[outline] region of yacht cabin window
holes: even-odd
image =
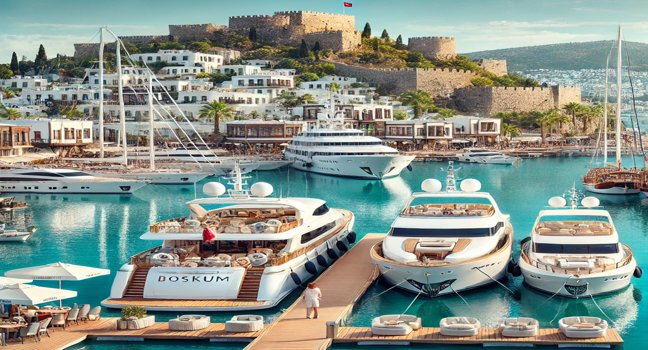
[[[499,222],[494,227],[478,228],[439,229],[417,228],[411,228],[393,227],[390,233],[392,236],[399,237],[485,237],[494,235],[504,226],[504,222]]]
[[[324,204],[319,207],[315,209],[312,215],[315,216],[320,216],[325,214],[329,212],[329,209],[327,205],[325,204]]]
[[[603,244],[561,244],[539,243],[534,243],[534,252],[545,254],[615,254],[619,252],[619,247],[617,243]]]
[[[327,224],[309,232],[301,236],[301,244],[304,244],[309,242],[322,235],[332,229],[336,226],[335,221],[334,221]]]

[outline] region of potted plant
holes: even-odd
[[[150,326],[155,323],[155,317],[152,315],[147,317],[146,309],[142,307],[138,306],[127,306],[122,309],[121,315],[121,319],[117,321],[117,329],[120,330],[132,329],[130,330],[138,329],[142,329]]]

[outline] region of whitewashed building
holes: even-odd
[[[425,119],[416,119],[414,120],[392,120],[386,122],[386,128],[384,138],[388,141],[404,144],[420,145],[423,149],[429,146],[433,147],[439,144],[447,146],[453,137],[453,124],[445,120]]]
[[[501,131],[501,119],[495,118],[483,118],[472,116],[466,116],[461,115],[450,118],[444,120],[453,124],[454,128],[454,134],[457,139],[466,139],[474,142],[491,143],[495,142]]]
[[[218,68],[218,72],[222,74],[228,74],[233,76],[236,75],[252,75],[260,73],[262,70],[262,68],[258,66],[243,64],[236,65],[224,65]]]
[[[156,53],[144,53],[130,55],[134,61],[141,61],[145,63],[162,62],[168,63],[172,65],[176,65],[188,67],[203,67],[206,73],[214,73],[223,63],[223,56],[216,54],[211,54],[189,51],[191,50],[160,50]]]
[[[31,145],[39,147],[79,146],[87,145],[93,143],[93,122],[89,120],[46,119],[21,119],[17,120],[5,121],[8,124],[30,127],[30,133]]]
[[[0,79],[0,87],[12,89],[16,90],[33,89],[45,89],[48,85],[48,80],[40,76],[15,76],[8,79]]]

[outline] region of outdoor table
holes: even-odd
[[[0,330],[2,330],[6,335],[6,341],[8,342],[10,339],[9,335],[13,332],[17,332],[22,328],[27,326],[27,324],[21,323],[17,323],[13,324],[9,323],[3,323],[5,324],[0,324]]]

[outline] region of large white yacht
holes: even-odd
[[[510,165],[521,161],[521,159],[517,157],[508,156],[500,152],[486,149],[474,148],[465,148],[462,153],[457,156],[457,161],[470,163],[491,164],[499,164]]]
[[[630,283],[632,276],[641,277],[641,269],[637,267],[631,248],[620,243],[618,234],[608,211],[601,209],[592,209],[599,206],[599,201],[594,197],[586,197],[581,201],[582,207],[578,207],[579,196],[574,187],[570,192],[571,205],[567,208],[565,197],[554,197],[549,200],[550,209],[540,211],[530,236],[522,242],[520,258],[518,262],[526,284],[532,287],[548,293],[577,298],[607,293],[627,287]]]
[[[404,209],[394,222],[388,234],[382,242],[375,245],[370,252],[372,260],[379,268],[383,278],[389,283],[409,291],[434,297],[474,288],[490,283],[505,277],[512,247],[513,229],[509,221],[509,216],[502,213],[490,193],[480,192],[481,184],[476,179],[466,179],[461,182],[461,190],[456,192],[454,172],[450,161],[446,183],[446,191],[441,191],[442,183],[435,179],[426,179],[421,185],[424,192],[413,193]]]
[[[0,191],[11,193],[71,193],[104,194],[129,194],[139,189],[147,184],[147,182],[137,180],[117,178],[98,177],[85,172],[74,169],[42,168],[20,168],[18,169],[7,169],[0,171]]]
[[[101,302],[105,307],[120,308],[129,305],[138,305],[150,310],[173,311],[224,311],[272,308],[302,284],[322,271],[337,258],[346,252],[356,236],[352,231],[354,216],[350,211],[328,208],[324,200],[309,198],[285,198],[267,197],[274,191],[270,184],[258,182],[252,185],[249,191],[244,189],[242,175],[238,170],[232,188],[225,196],[225,186],[215,182],[204,184],[203,191],[210,197],[189,201],[190,216],[155,223],[140,238],[144,240],[163,241],[161,245],[137,254],[117,272],[109,298]]]
[[[325,128],[327,129],[313,129],[305,131],[294,137],[291,143],[284,152],[286,160],[292,161],[292,167],[300,170],[330,175],[370,179],[381,179],[398,176],[404,168],[408,167],[414,158],[414,156],[401,155],[396,149],[385,145],[378,138],[364,135],[362,130]]]

